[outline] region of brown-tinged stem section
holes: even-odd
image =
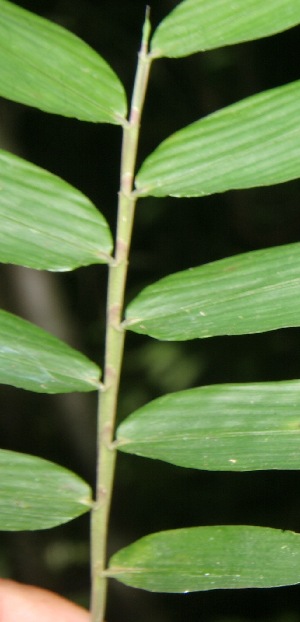
[[[115,254],[113,262],[109,265],[109,274],[107,308],[107,323],[104,378],[104,387],[99,395],[98,422],[98,454],[96,496],[91,519],[92,596],[91,600],[92,622],[103,622],[106,603],[107,581],[103,573],[106,567],[106,555],[107,535],[116,459],[116,449],[113,444],[120,377],[123,355],[125,332],[122,322],[125,289],[136,198],[133,193],[133,184],[141,117],[148,81],[151,62],[151,58],[148,52],[148,44],[150,33],[149,10],[147,10],[143,33],[141,49],[139,53],[129,121],[124,124],[121,163],[121,172]]]

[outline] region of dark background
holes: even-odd
[[[184,526],[223,524],[253,524],[300,531],[299,476],[297,472],[213,473],[180,469],[167,464],[119,455],[111,524],[110,552],[150,532]],[[127,294],[129,300],[145,285],[169,273],[234,254],[299,240],[300,214],[298,205],[299,181],[274,187],[231,192],[202,199],[144,199],[138,206],[134,234]],[[166,136],[198,118],[256,92],[299,78],[299,28],[270,38],[176,60],[159,60],[154,64],[144,113],[139,162]],[[294,329],[258,335],[214,339],[181,343],[162,343],[128,333],[119,414],[120,419],[145,402],[167,392],[217,382],[261,381],[299,378],[299,330]],[[61,176],[87,194],[103,212],[114,231],[116,211],[121,130],[112,126],[87,124],[40,112],[0,99],[0,145]],[[0,306],[42,325],[102,364],[106,279],[106,267],[91,267],[64,274],[37,272],[8,265],[1,269]],[[95,415],[96,399],[93,395],[41,396],[2,386],[0,400],[0,427],[1,447],[43,456],[69,467],[94,484],[95,456]],[[111,583],[108,622],[177,622],[181,621],[226,622],[300,622],[299,587],[264,590],[221,591],[184,595],[155,595]],[[87,605],[89,588],[89,520],[87,516],[47,532],[0,533],[0,575],[47,587]],[[130,97],[145,8],[141,0],[45,0],[41,2],[22,0],[16,3],[56,21],[78,34],[102,54],[121,78]],[[151,17],[154,26],[178,3],[172,0],[152,0]]]

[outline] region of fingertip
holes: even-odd
[[[47,590],[27,585],[20,584],[9,579],[0,579],[0,622],[84,622],[89,622],[90,617],[89,612],[62,597]]]

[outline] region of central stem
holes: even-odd
[[[92,614],[92,622],[103,622],[105,612],[107,581],[103,573],[106,567],[106,554],[108,523],[112,495],[116,456],[116,450],[113,444],[120,377],[123,355],[125,333],[122,322],[125,289],[136,199],[133,193],[133,184],[141,118],[151,63],[151,58],[148,52],[148,44],[150,33],[149,10],[147,10],[143,33],[141,49],[139,53],[129,121],[124,125],[121,164],[121,173],[115,253],[114,259],[109,268],[107,311],[107,324],[105,358],[104,387],[99,395],[98,422],[98,450],[96,496],[91,519],[91,548],[92,600],[91,604]]]

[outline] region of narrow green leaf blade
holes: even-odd
[[[214,113],[186,127],[172,135],[159,145],[155,151],[147,157],[136,177],[136,187],[139,195],[167,196],[202,196],[231,190],[282,183],[300,177],[300,129],[299,125],[300,105],[300,80],[292,83],[255,95]]]
[[[99,389],[99,382],[100,370],[97,365],[82,354],[40,328],[16,316],[1,310],[0,315],[0,383],[11,385],[40,393],[63,393],[80,391],[85,392]]]
[[[197,469],[225,471],[247,471],[277,469],[286,470],[300,469],[300,381],[259,383],[255,384],[233,384],[209,386],[178,392],[161,397],[147,404],[133,413],[117,429],[118,449],[123,452],[165,461],[179,466]]]
[[[286,327],[300,327],[299,301],[300,287],[300,244],[297,243],[238,255],[168,276],[144,289],[127,308],[125,327],[134,332],[145,334],[161,340],[185,340],[223,335],[234,335],[264,332]]]
[[[105,219],[88,198],[60,178],[26,161],[0,149],[0,261],[4,263],[13,263],[32,268],[59,271],[71,270],[80,266],[96,263],[108,263],[113,246],[111,232]]]
[[[123,124],[126,111],[126,99],[123,87],[117,76],[101,56],[76,36],[62,27],[23,9],[5,0],[0,0],[0,95],[9,99],[53,113],[86,121]]]
[[[261,527],[243,526],[219,526],[215,527],[198,527],[168,531],[152,534],[141,539],[118,552],[111,559],[107,576],[112,577],[130,586],[156,592],[188,592],[218,589],[262,588],[296,584],[300,582],[299,566],[300,562],[300,536],[293,532]]]
[[[91,491],[89,485],[74,473],[56,464],[37,457],[0,449],[0,530],[11,531],[48,529],[67,522],[85,513],[91,509]]]
[[[178,5],[160,24],[154,34],[151,45],[151,51],[155,57],[180,57],[189,55],[197,52],[265,37],[286,30],[300,23],[300,7],[298,1],[284,0],[233,0],[208,0],[186,0]]]

